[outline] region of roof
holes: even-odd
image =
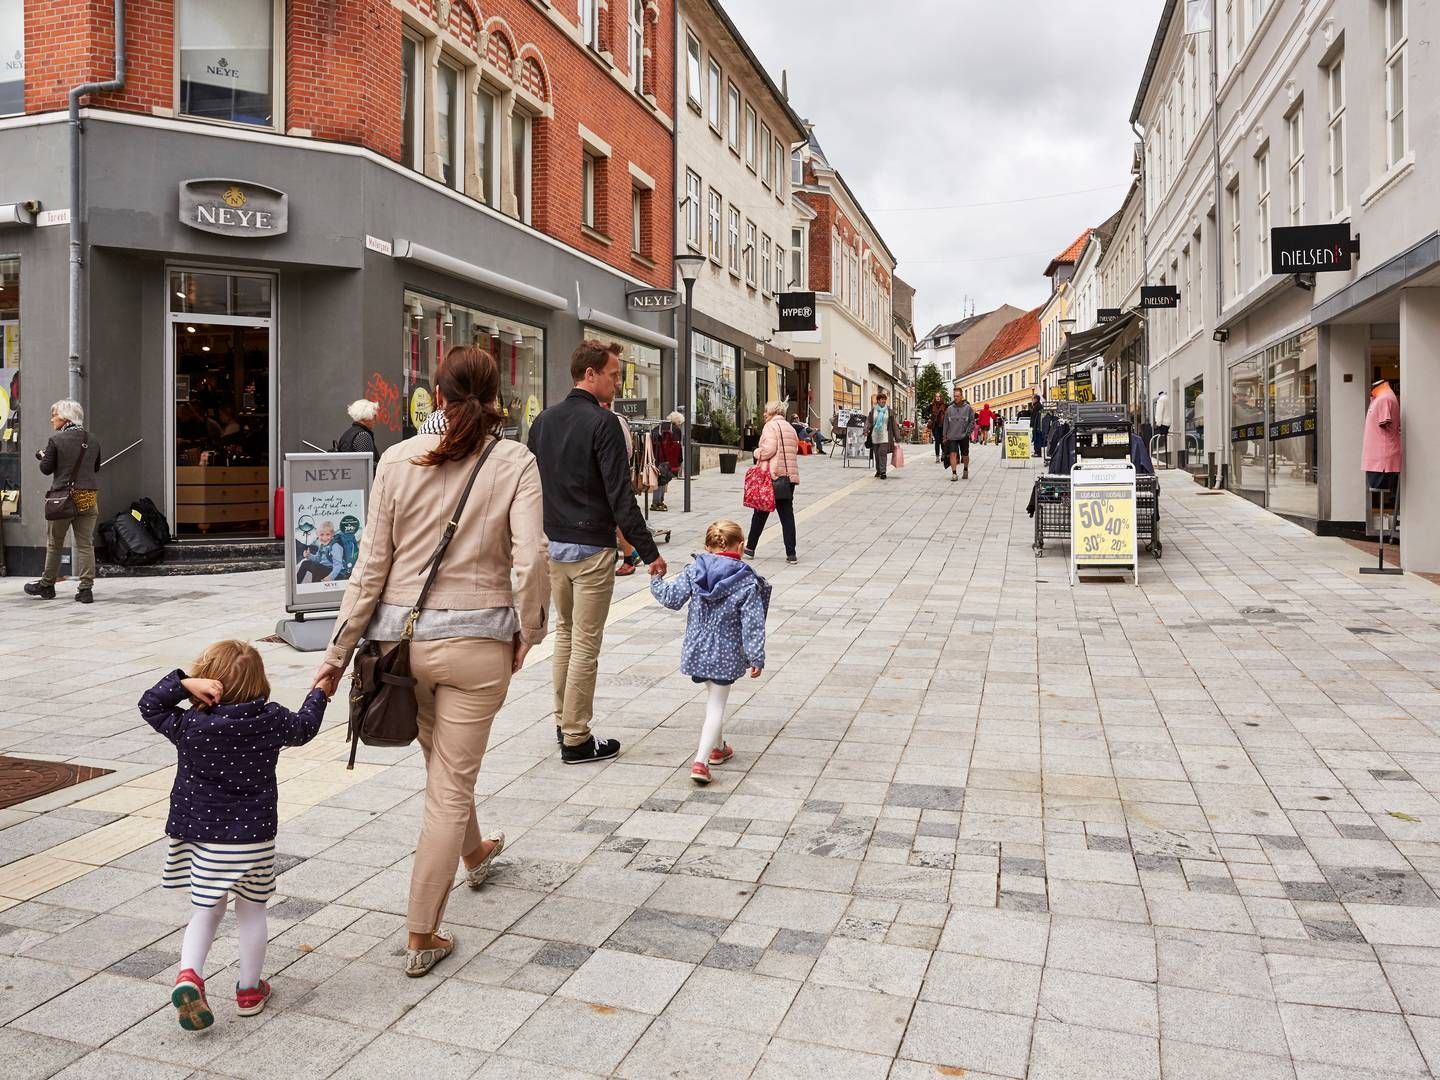
[[[1038,347],[1040,339],[1040,326],[1038,316],[1041,308],[1037,307],[1006,324],[972,365],[960,375],[965,375]]]
[[[1141,82],[1129,118],[1129,124],[1134,125],[1138,121],[1168,32],[1179,5],[1179,0],[1166,0],[1146,63]]]
[[[814,124],[805,120],[808,141],[812,160],[818,159],[827,170],[832,173],[849,200],[877,240],[881,248],[891,261],[892,268],[886,271],[893,275],[893,266],[898,266],[899,260],[891,249],[838,169],[831,164],[820,145],[814,131]]]
[[[707,0],[708,5],[744,55],[749,64],[758,74],[775,101],[779,105],[798,133],[806,135],[805,121],[797,114],[789,102],[787,93],[776,85],[767,71],[718,0]]]
[[[1096,230],[1087,227],[1070,245],[1054,257],[1050,262],[1045,271],[1045,276],[1049,277],[1054,275],[1060,265],[1076,263],[1091,235]]]

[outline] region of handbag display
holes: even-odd
[[[80,452],[64,484],[51,487],[46,493],[44,511],[46,521],[74,520],[78,512],[74,496],[74,485],[88,449],[88,435],[83,429],[80,434],[81,442]]]
[[[407,746],[418,737],[418,706],[415,694],[416,678],[411,674],[410,647],[416,623],[458,526],[466,503],[479,473],[500,441],[497,437],[482,453],[473,469],[428,564],[429,572],[413,607],[406,618],[400,641],[387,651],[381,642],[368,641],[357,651],[352,674],[347,739],[351,743],[347,769],[353,769],[358,745],[393,747]]]
[[[743,505],[747,508],[764,512],[769,512],[775,510],[776,492],[768,466],[759,463],[747,469],[744,478],[744,490]]]

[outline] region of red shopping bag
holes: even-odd
[[[903,468],[905,464],[902,446],[897,442],[892,449],[892,465],[896,468]]]
[[[743,504],[746,508],[767,512],[774,511],[776,505],[772,479],[768,466],[756,464],[747,470],[744,477],[744,491]]]

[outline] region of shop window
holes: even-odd
[[[499,366],[501,403],[505,437],[525,441],[534,418],[543,406],[544,331],[540,328],[475,309],[453,301],[409,290],[404,291],[404,355],[399,397],[390,411],[384,410],[376,422],[402,437],[412,436],[434,408],[434,376],[448,349],[456,345],[477,345],[491,353]]]
[[[277,78],[275,39],[276,35],[275,0],[180,0],[177,11],[179,52],[179,111],[187,116],[265,127],[274,125]]]
[[[737,446],[739,437],[737,393],[738,348],[695,331],[692,335],[693,423],[697,442]]]
[[[727,95],[727,136],[730,149],[738,154],[740,150],[741,128],[741,94],[735,83],[729,81]]]
[[[1230,368],[1230,474],[1232,489],[1263,506],[1265,491],[1265,447],[1266,405],[1263,387],[1262,357],[1257,355],[1238,362]]]
[[[621,375],[622,379],[620,391],[616,396],[616,411],[633,418],[655,420],[661,418],[661,354],[658,348],[627,340],[617,340],[610,333],[591,327],[585,327],[584,336],[620,346]]]
[[[697,110],[702,108],[703,82],[701,59],[701,46],[699,40],[687,31],[686,87],[688,100]]]
[[[269,276],[250,276],[184,271],[173,271],[170,275],[170,310],[173,314],[214,315],[269,319],[272,313],[273,281]]]
[[[421,151],[423,144],[423,94],[424,82],[422,64],[425,45],[408,33],[402,36],[402,108],[401,163],[409,168],[418,170],[422,168]]]
[[[721,133],[722,122],[721,118],[722,100],[722,73],[720,67],[713,58],[708,61],[706,114],[710,126],[717,134]]]
[[[461,73],[455,66],[443,61],[438,64],[436,83],[436,105],[437,153],[440,171],[439,178],[448,186],[459,189],[463,183],[463,155],[460,134],[464,129],[463,110],[460,88],[463,83]]]
[[[0,0],[0,116],[23,113],[24,108],[24,0]]]
[[[20,454],[21,335],[20,330],[20,262],[18,258],[0,258],[0,517],[17,515],[20,509],[19,495],[23,471]]]
[[[1267,505],[1272,511],[1307,518],[1318,517],[1317,422],[1317,383],[1318,337],[1312,328],[1269,349],[1266,354],[1269,409],[1269,421],[1267,433],[1268,467]]]
[[[482,87],[476,94],[475,135],[476,169],[478,177],[478,195],[489,206],[498,207],[500,190],[499,143],[497,135],[500,106],[497,96]]]
[[[722,195],[713,189],[708,192],[707,224],[708,230],[708,251],[710,259],[717,264],[721,262],[723,241],[722,236],[723,225],[722,214]]]
[[[517,106],[511,113],[511,167],[515,198],[514,215],[524,223],[530,224],[532,214],[532,117]]]

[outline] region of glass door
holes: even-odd
[[[1266,505],[1266,404],[1263,381],[1263,355],[1258,354],[1232,366],[1230,370],[1230,487],[1238,494],[1262,506]]]
[[[172,478],[168,510],[174,532],[179,539],[258,538],[271,536],[275,432],[272,389],[273,330],[271,318],[274,279],[264,276],[174,271],[170,273],[170,331],[168,351],[172,407],[170,419]]]

